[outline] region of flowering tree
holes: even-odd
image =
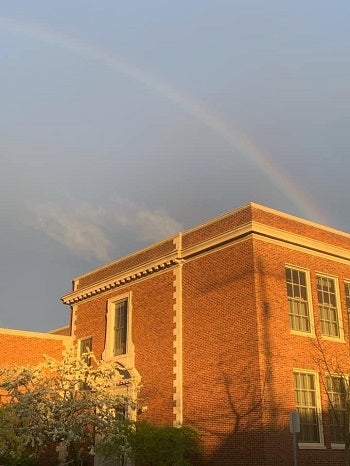
[[[8,435],[0,444],[0,455],[23,454],[24,449],[36,458],[59,445],[67,450],[67,457],[77,464],[80,458],[95,454],[95,448],[99,442],[106,442],[112,434],[119,447],[119,455],[124,454],[128,450],[127,431],[128,422],[125,418],[125,412],[136,408],[130,392],[130,379],[125,378],[126,369],[117,364],[97,360],[90,351],[81,358],[77,358],[76,351],[74,347],[66,352],[61,361],[45,356],[44,363],[34,367],[10,367],[0,368],[0,417],[3,431]]]

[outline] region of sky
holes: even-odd
[[[350,147],[350,2],[340,0],[263,0],[155,0],[127,2],[80,0],[49,2],[42,0],[1,0],[0,12],[0,327],[44,332],[69,324],[70,309],[59,298],[70,291],[73,278],[136,250],[246,204],[252,201],[350,233],[349,199]]]

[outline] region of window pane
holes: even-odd
[[[288,303],[288,308],[290,319],[290,327],[294,330],[305,332],[310,332],[311,327],[310,324],[310,320],[306,281],[306,272],[294,269],[286,268],[286,279]]]
[[[340,334],[338,318],[338,310],[336,305],[335,282],[333,278],[318,276],[317,279],[317,292],[322,334],[327,336],[340,337]]]
[[[299,442],[320,443],[319,422],[317,404],[316,388],[315,383],[315,375],[301,372],[295,372],[294,375],[295,400],[297,409],[300,415],[301,431],[299,435]]]
[[[344,443],[344,434],[345,426],[349,424],[347,408],[348,388],[348,381],[341,376],[328,376],[326,380],[326,384],[329,406],[330,425],[331,435],[331,441],[335,443]]]
[[[86,364],[90,366],[91,364],[91,357],[85,353],[89,353],[87,352],[92,351],[92,338],[90,337],[91,338],[87,338],[80,341],[80,357],[84,360]]]
[[[346,303],[348,314],[350,313],[350,283],[345,283],[345,289]]]
[[[126,354],[127,348],[126,349],[127,342],[127,325],[128,303],[127,299],[126,300],[118,301],[115,305],[115,324],[114,333],[115,337],[114,342],[114,355]]]

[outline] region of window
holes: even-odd
[[[127,353],[127,343],[128,321],[128,300],[126,299],[115,302],[114,334],[114,344],[113,355],[115,356]]]
[[[113,358],[117,358],[119,360],[123,360],[122,364],[128,367],[134,367],[134,346],[132,340],[132,292],[128,292],[109,299],[107,305],[105,343],[105,347],[102,356],[106,360]]]
[[[296,408],[300,415],[301,430],[299,436],[299,442],[304,443],[317,443],[319,444],[323,442],[320,418],[320,400],[317,374],[300,370],[301,371],[294,371],[294,384]]]
[[[350,317],[350,282],[345,282],[345,290],[346,306],[348,314],[349,319]]]
[[[298,332],[311,333],[312,331],[312,322],[310,312],[310,305],[308,295],[308,277],[306,271],[287,267],[286,270],[286,279],[288,302],[288,306],[290,325],[291,329]]]
[[[331,442],[336,443],[344,443],[344,436],[343,434],[345,426],[349,424],[347,409],[346,410],[347,404],[348,382],[347,377],[341,376],[329,376],[326,377],[326,388],[329,404],[329,412],[331,436]]]
[[[334,278],[318,275],[317,277],[317,293],[322,335],[330,337],[340,338],[341,336],[339,321],[339,308],[338,299],[336,291],[336,282]]]
[[[90,351],[92,351],[92,337],[88,337],[80,340],[79,350],[79,354],[81,358],[85,361],[88,366],[91,366],[91,358],[87,353]]]

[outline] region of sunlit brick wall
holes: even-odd
[[[348,318],[345,301],[344,279],[350,279],[350,268],[348,264],[300,251],[291,246],[283,247],[261,241],[254,241],[254,256],[257,272],[257,297],[259,295],[257,311],[260,318],[260,339],[263,351],[265,346],[266,362],[272,370],[266,387],[268,396],[264,408],[264,414],[266,457],[282,465],[292,449],[292,440],[289,431],[289,412],[295,410],[295,404],[293,386],[293,368],[321,371],[319,360],[320,356],[317,339],[302,335],[292,334],[290,330],[286,289],[285,268],[286,264],[306,269],[310,272],[311,288],[310,300],[312,304],[316,333],[331,365],[335,360],[344,373],[348,373],[350,365],[349,355]],[[345,340],[331,341],[322,338],[321,334],[316,285],[316,276],[319,273],[327,274],[338,279],[343,324]],[[331,461],[335,464],[341,464],[341,453],[331,449],[328,424],[324,422],[324,438],[327,449],[314,451],[312,455],[303,449],[299,451],[301,465],[326,465]],[[320,386],[323,411],[328,410],[328,398],[321,383]],[[324,239],[323,232],[319,236]],[[326,421],[326,412],[323,419]]]
[[[47,334],[4,329],[0,329],[0,366],[16,364],[17,365],[34,365],[43,361],[43,355],[46,354],[55,358],[60,359],[64,350],[70,345],[71,338],[66,336],[59,336]]]
[[[256,438],[261,432],[261,390],[258,345],[258,332],[255,308],[255,294],[252,241],[245,241],[212,252],[187,262],[184,266],[184,403],[185,423],[196,425],[204,439],[210,464],[225,464],[258,465],[262,456],[261,446],[255,442]]]
[[[92,348],[97,357],[101,358],[105,346],[106,326],[106,315],[108,300],[115,298],[128,292],[132,292],[132,340],[135,347],[135,367],[141,377],[142,388],[139,395],[143,405],[147,405],[148,409],[142,416],[157,423],[166,424],[172,424],[173,420],[173,296],[174,288],[172,271],[167,271],[136,282],[132,285],[121,287],[111,292],[101,294],[81,303],[76,306],[74,323],[75,339],[92,336]]]

